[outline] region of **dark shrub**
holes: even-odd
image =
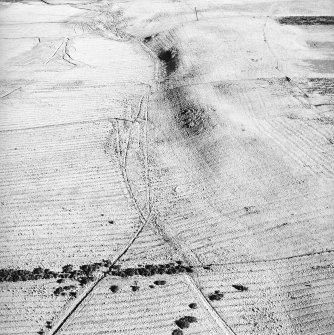
[[[248,288],[242,285],[236,284],[231,286],[239,291],[247,291],[248,289]]]
[[[63,288],[61,287],[59,287],[55,289],[54,294],[57,295],[61,294],[63,292]]]
[[[133,276],[135,273],[136,272],[135,269],[131,268],[128,268],[124,270],[124,273],[128,276]]]
[[[149,269],[150,276],[152,276],[158,273],[158,268],[154,267],[150,268],[152,269]]]
[[[59,279],[58,278],[57,283],[64,283],[65,281],[65,279]]]
[[[162,280],[158,280],[154,281],[154,284],[157,285],[165,285],[166,283],[166,281]]]
[[[166,274],[175,274],[176,273],[176,269],[171,267],[172,268],[168,268],[166,271]]]
[[[190,323],[185,318],[181,318],[177,320],[176,319],[175,323],[178,327],[182,329],[187,328],[189,328]]]
[[[148,36],[144,38],[144,42],[146,43],[150,41],[152,38],[151,36]]]
[[[77,297],[77,292],[73,291],[69,293],[71,297],[75,297],[73,298]]]
[[[110,285],[110,290],[114,293],[116,293],[119,289],[120,288],[116,285],[112,285],[111,287]]]
[[[215,293],[211,294],[208,296],[209,300],[214,301],[218,301],[222,299],[224,295],[223,293],[222,293],[218,290],[216,290]]]
[[[193,316],[184,316],[183,318],[189,322],[190,323],[192,323],[197,322],[197,318]]]
[[[138,291],[139,290],[139,286],[131,286],[133,292],[134,291]]]
[[[43,268],[39,267],[38,267],[34,269],[33,270],[33,274],[39,275],[44,273],[44,272]]]
[[[80,285],[82,285],[82,286],[87,284],[88,283],[88,279],[85,277],[81,277],[79,280]]]
[[[112,264],[113,263],[109,260],[103,260],[104,266],[106,267],[110,267]]]
[[[90,265],[81,265],[80,268],[86,275],[90,275],[92,271],[92,266]]]
[[[50,273],[44,273],[43,278],[45,279],[49,279],[53,278],[53,275]]]
[[[183,331],[180,329],[176,329],[172,331],[172,335],[183,335]]]
[[[190,323],[198,322],[197,321],[197,319],[193,316],[185,316],[175,321],[175,323],[178,327],[182,329],[187,328],[189,327]]]
[[[67,273],[69,273],[73,271],[73,265],[69,264],[66,265],[62,267],[62,272]]]
[[[197,308],[197,304],[195,303],[190,303],[189,306],[191,309],[196,309]]]
[[[69,290],[76,289],[76,286],[74,285],[67,285],[69,286],[65,286],[64,285],[63,290]]]

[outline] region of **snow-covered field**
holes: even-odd
[[[97,1],[80,0],[0,1],[0,214],[0,334],[145,334],[310,335],[333,334],[334,286],[334,182],[334,100],[334,6],[331,0],[165,0]]]

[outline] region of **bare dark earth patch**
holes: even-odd
[[[334,16],[284,16],[286,17],[281,17],[276,20],[281,24],[290,25],[334,25]]]
[[[203,134],[210,126],[209,110],[192,99],[188,97],[188,95],[185,89],[181,87],[177,88],[171,89],[166,92],[166,96],[171,105],[174,113],[174,117],[176,124],[181,130],[185,132],[187,136]]]

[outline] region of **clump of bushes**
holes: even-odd
[[[183,331],[180,329],[176,329],[172,331],[172,335],[183,335]]]
[[[156,265],[148,264],[144,266],[139,266],[135,268],[129,268],[121,269],[120,267],[110,266],[109,273],[114,276],[118,276],[123,278],[130,277],[135,275],[149,277],[158,274],[165,274],[169,275],[181,273],[185,272],[192,273],[193,271],[192,267],[183,265],[181,261],[177,261],[176,263],[158,264]]]
[[[74,285],[69,285],[67,286],[59,287],[54,290],[54,293],[56,296],[61,295],[66,295],[66,291],[75,290],[76,290],[76,286]]]
[[[187,328],[189,328],[190,324],[196,322],[197,322],[197,318],[193,316],[184,316],[175,321],[175,323],[178,327],[182,329]]]
[[[72,297],[75,298],[77,297],[77,292],[73,291],[68,294]]]
[[[190,303],[189,306],[191,309],[196,309],[197,308],[197,304],[195,303]]]
[[[62,272],[67,273],[69,273],[73,271],[73,265],[69,264],[66,265],[62,267]]]
[[[222,299],[224,295],[223,293],[218,290],[216,290],[216,291],[208,296],[209,300],[214,301],[218,301]]]
[[[239,291],[248,291],[248,288],[242,285],[238,284],[235,284],[231,286]]]

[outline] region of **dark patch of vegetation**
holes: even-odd
[[[278,22],[281,24],[290,25],[334,25],[334,16],[284,16],[286,17],[282,17],[278,18]]]
[[[171,275],[185,272],[190,273],[194,271],[191,266],[182,265],[182,261],[178,261],[175,263],[160,264],[154,265],[150,264],[142,265],[137,267],[121,269],[121,265],[113,265],[113,262],[109,260],[102,260],[102,262],[81,265],[79,269],[74,269],[73,265],[69,264],[63,266],[61,272],[56,272],[49,269],[44,269],[40,267],[36,268],[31,271],[27,270],[13,269],[0,269],[0,282],[10,281],[11,282],[46,279],[51,279],[55,278],[58,284],[62,284],[65,283],[65,279],[75,281],[79,283],[82,286],[94,281],[94,273],[102,268],[104,268],[105,273],[124,278],[135,276],[143,276],[147,277],[159,274]],[[68,295],[75,298],[77,294],[75,285],[68,285],[66,286],[60,286],[55,289],[53,293],[57,296],[64,296]],[[163,285],[167,282],[163,280],[159,280],[154,283],[157,285]],[[154,285],[150,285],[151,289],[155,287]],[[137,290],[135,286],[131,289]]]
[[[211,267],[209,266],[203,266],[203,269],[207,270],[211,270]]]
[[[34,269],[33,270],[33,274],[38,275],[42,275],[44,272],[43,268],[39,267]]]
[[[191,309],[196,309],[197,308],[197,304],[195,303],[190,303],[189,306]]]
[[[112,285],[111,287],[110,285],[110,290],[114,293],[118,292],[119,291],[119,287],[116,285]]]
[[[248,291],[248,288],[242,285],[236,284],[235,284],[231,286],[239,291]]]
[[[62,272],[67,273],[69,273],[73,271],[73,265],[69,264],[62,267]]]
[[[223,293],[218,290],[216,290],[216,291],[208,296],[209,300],[214,301],[218,301],[222,299],[224,295]]]
[[[54,293],[56,296],[61,294],[62,292],[63,294],[63,288],[61,287],[59,287],[55,289],[54,292]]]
[[[172,335],[183,335],[183,331],[180,329],[176,329],[172,331]]]
[[[58,273],[54,272],[53,272],[48,269],[44,270],[41,268],[35,268],[33,271],[16,269],[0,269],[0,282],[6,282],[4,281],[12,282],[23,281],[32,280],[45,279],[56,278]]]
[[[158,56],[159,60],[163,62],[165,64],[167,75],[168,76],[176,70],[179,62],[178,57],[178,53],[176,49],[172,48],[173,49],[165,50],[160,50],[158,54]]]
[[[72,290],[69,294],[71,297],[76,298],[77,296],[77,292],[73,291]]]
[[[132,291],[134,291],[134,292],[139,290],[139,286],[135,285],[133,286],[131,286]]]
[[[66,291],[76,290],[76,286],[74,285],[66,285],[68,286],[59,287],[54,290],[54,293],[56,296],[61,295],[65,296],[67,293]]]
[[[162,280],[158,280],[154,281],[155,286],[156,285],[161,285],[159,286],[164,285],[166,284],[166,281]]]
[[[175,323],[178,327],[182,329],[187,328],[189,328],[190,324],[196,322],[198,322],[197,321],[196,317],[192,316],[184,316],[175,321]]]
[[[113,220],[109,220],[108,223],[110,224],[114,224],[114,221]]]
[[[110,274],[114,276],[118,276],[124,278],[135,276],[143,276],[147,277],[159,274],[165,274],[169,275],[181,273],[185,272],[190,273],[194,272],[191,266],[185,266],[181,264],[177,263],[169,263],[165,264],[152,265],[150,264],[134,268],[128,268],[122,269],[118,267],[112,266],[110,268]]]

